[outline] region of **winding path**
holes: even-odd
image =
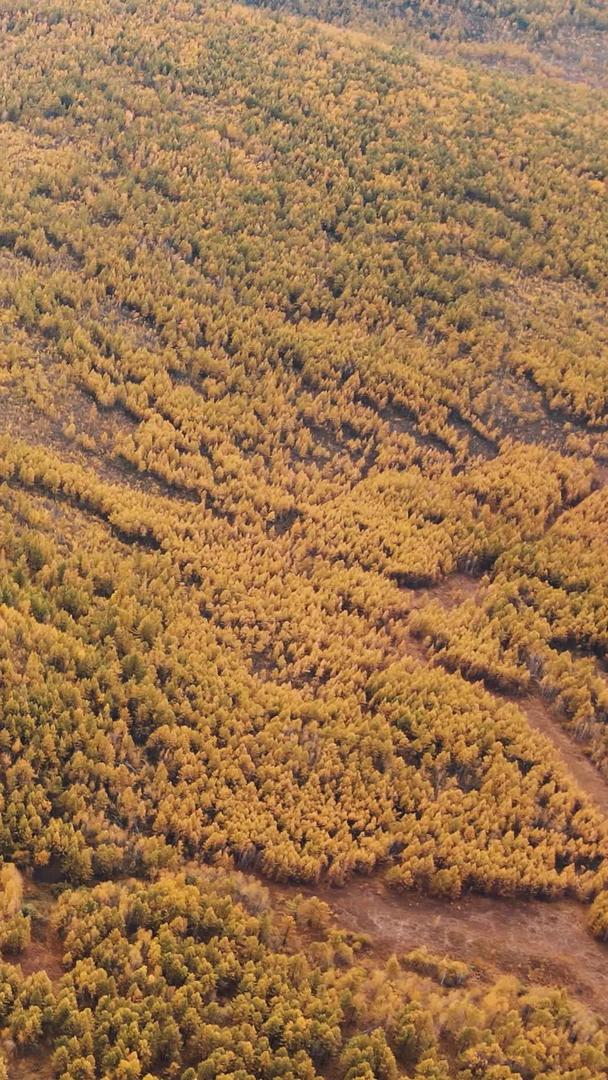
[[[552,742],[568,771],[581,789],[600,811],[608,817],[608,782],[586,755],[581,747],[566,732],[539,694],[530,694],[523,698],[510,698],[524,714],[532,727],[540,732]]]

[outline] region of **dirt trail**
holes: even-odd
[[[55,901],[49,888],[34,882],[30,877],[26,877],[24,897],[32,913],[32,940],[18,957],[18,962],[25,976],[41,970],[45,971],[53,984],[57,984],[66,973],[62,963],[63,950],[58,936],[51,926],[50,917]]]
[[[39,937],[33,936],[32,941],[18,957],[18,962],[24,976],[43,970],[49,977],[52,984],[57,985],[66,973],[62,963],[62,949],[58,938],[47,932]]]
[[[597,769],[576,742],[566,732],[539,695],[532,694],[524,698],[510,698],[526,716],[531,726],[546,736],[554,745],[567,769],[584,793],[608,817],[608,782]]]
[[[478,600],[485,589],[486,583],[483,578],[463,572],[457,571],[450,574],[435,584],[425,588],[408,590],[412,597],[408,599],[411,610],[422,608],[435,599],[445,610],[451,610],[469,599]]]
[[[608,948],[594,939],[586,928],[586,908],[572,901],[525,901],[469,896],[455,902],[440,901],[418,895],[391,892],[380,881],[358,880],[339,888],[321,885],[312,888],[266,884],[272,896],[278,900],[298,892],[323,899],[332,907],[339,925],[354,932],[371,935],[373,948],[379,958],[387,958],[394,953],[398,955],[423,945],[433,952],[465,961],[480,975],[494,976],[507,972],[532,983],[567,989],[608,1020]]]
[[[516,705],[526,717],[531,727],[540,732],[552,743],[572,777],[591,801],[608,817],[608,781],[587,756],[583,748],[564,728],[560,720],[538,692],[522,697],[493,689],[488,691],[499,701],[507,700]],[[420,600],[413,603],[412,608],[422,606],[435,598],[447,611],[470,599],[479,599],[485,586],[483,581],[462,573],[450,575],[433,588],[420,591]],[[407,651],[423,663],[433,663],[433,656],[410,634],[411,646]],[[598,673],[603,677],[605,673],[598,668]]]

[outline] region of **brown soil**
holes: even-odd
[[[514,702],[526,716],[531,726],[545,735],[553,744],[571,775],[585,794],[602,812],[608,816],[608,782],[595,767],[582,749],[564,730],[559,721],[552,713],[550,709],[538,694],[532,694],[523,699],[514,697]]]
[[[20,955],[18,959],[23,975],[27,976],[36,972],[45,971],[49,977],[52,983],[58,983],[65,973],[61,960],[62,952],[60,941],[52,935],[46,933],[43,941],[33,938],[30,944]]]
[[[480,975],[489,977],[507,972],[533,984],[565,988],[608,1019],[608,948],[593,939],[587,930],[585,909],[572,901],[543,902],[468,896],[456,902],[441,901],[418,895],[391,892],[380,881],[352,881],[340,889],[329,886],[301,887],[266,884],[273,898],[279,901],[298,892],[319,897],[332,907],[337,923],[350,931],[370,935],[372,948],[379,959],[386,959],[393,953],[398,956],[416,947],[425,946],[432,952],[462,960]]]
[[[24,881],[25,890],[24,898],[32,913],[32,940],[25,950],[19,954],[18,962],[25,977],[37,971],[45,971],[54,985],[66,974],[62,964],[63,949],[58,936],[51,927],[50,920],[55,898],[48,886],[40,885],[28,877]]]
[[[10,1080],[51,1080],[56,1074],[51,1064],[50,1052],[47,1047],[43,1046],[30,1049],[10,1058],[8,1065]]]
[[[450,610],[471,599],[478,600],[485,588],[485,582],[483,578],[462,572],[454,572],[441,580],[435,585],[420,589],[412,590],[412,598],[410,606],[412,609],[421,608],[435,599],[445,610]]]

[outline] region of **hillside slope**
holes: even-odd
[[[408,42],[422,48],[525,73],[541,69],[544,74],[605,84],[608,77],[606,61],[608,30],[608,12],[604,0],[583,0],[575,4],[564,0],[416,0],[263,0],[259,6],[350,27],[361,27],[372,33],[380,33],[389,40]]]
[[[365,874],[447,904],[470,892],[514,902],[557,899],[590,907],[594,972],[607,935],[608,593],[605,541],[608,510],[608,343],[605,314],[608,241],[608,98],[596,88],[531,77],[522,81],[342,29],[225,3],[17,0],[3,6],[0,207],[0,853],[9,867],[1,883],[2,1021],[11,1077],[46,1068],[64,1080],[86,1077],[353,1077],[602,1076],[606,1065],[606,1029],[563,993],[567,965],[549,970],[552,991],[500,980],[501,970],[483,964],[470,973],[443,957],[388,960],[380,946],[336,927],[324,906],[293,907],[290,883],[323,890]],[[271,899],[253,876],[274,882]]]

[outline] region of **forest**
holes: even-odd
[[[605,54],[605,34],[608,27],[608,13],[602,0],[449,0],[245,0],[250,4],[366,31],[381,39],[461,58],[474,58],[477,63],[525,74],[532,72],[569,79],[598,82],[606,87],[608,77]]]
[[[210,0],[5,0],[0,7],[0,559],[0,1077],[69,1080],[399,1080],[601,1079],[608,1068],[608,1019],[599,982],[589,992],[580,981],[586,966],[601,974],[608,952],[608,346],[605,310],[608,258],[608,95],[597,60],[608,43],[605,11],[596,0],[494,3],[239,6]],[[501,910],[537,918],[539,950],[551,912],[582,930],[583,950],[545,964],[507,954],[500,941]],[[429,919],[494,903],[495,962],[456,936],[445,954],[426,945]],[[420,937],[399,948],[340,915],[341,896],[366,906],[419,904]]]

